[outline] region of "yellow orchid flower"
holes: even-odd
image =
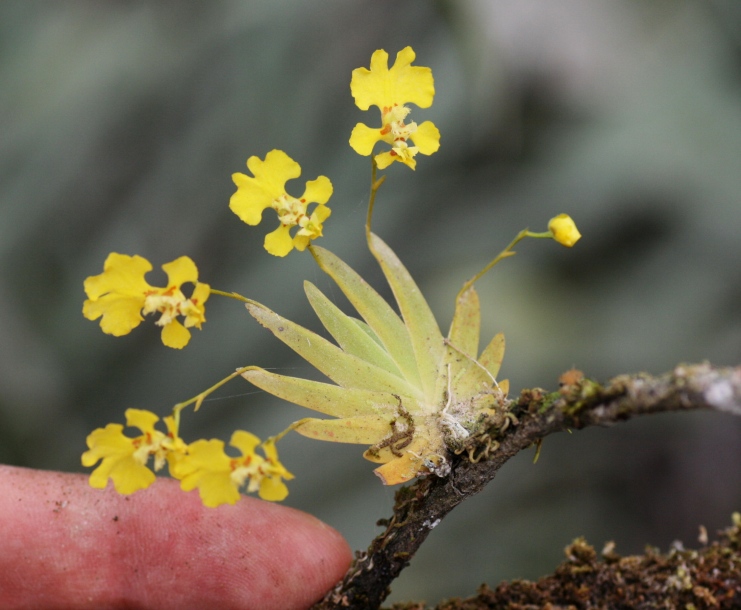
[[[322,224],[330,214],[330,210],[325,205],[333,193],[333,187],[326,175],[307,182],[303,195],[298,198],[288,195],[284,185],[289,179],[298,178],[301,173],[300,165],[281,150],[272,150],[266,156],[264,161],[255,155],[249,158],[246,165],[255,177],[239,173],[231,175],[238,190],[231,197],[229,207],[241,220],[250,225],[256,225],[260,223],[263,211],[267,208],[272,208],[277,212],[280,225],[277,229],[266,236],[264,246],[267,251],[276,256],[286,256],[294,247],[301,251],[306,248],[310,241],[322,235]],[[310,216],[306,209],[311,202],[319,204]],[[295,226],[300,227],[295,236],[291,238],[290,231]]]
[[[144,275],[152,269],[152,265],[142,257],[110,253],[104,264],[104,272],[100,275],[88,277],[83,284],[88,299],[83,303],[83,315],[90,320],[101,318],[100,324],[103,331],[114,336],[126,335],[143,320],[142,314],[157,312],[162,313],[156,324],[162,327],[162,341],[168,347],[181,349],[189,342],[191,334],[188,328],[193,327],[200,329],[205,319],[205,303],[210,293],[210,286],[198,282],[198,271],[191,258],[184,256],[162,266],[168,277],[168,285],[163,288],[154,287],[145,282]],[[183,283],[194,283],[195,287],[190,298],[186,298],[181,289]],[[178,320],[179,315],[184,317],[184,324]]]
[[[128,409],[125,413],[127,426],[139,428],[142,434],[134,438],[125,436],[122,424],[109,424],[92,432],[87,439],[88,450],[82,456],[82,464],[87,467],[93,466],[100,460],[100,464],[91,474],[89,482],[93,488],[105,488],[109,478],[113,481],[116,491],[122,494],[129,494],[149,486],[155,479],[154,472],[146,466],[150,457],[154,457],[154,471],[160,470],[167,460],[172,465],[185,450],[185,444],[178,436],[175,420],[171,417],[164,418],[167,430],[166,434],[153,428],[160,417],[146,410]]]
[[[572,219],[569,215],[562,213],[551,219],[548,224],[548,228],[554,239],[558,243],[567,247],[572,247],[581,237],[581,235]]]
[[[261,470],[264,476],[260,482],[259,494],[262,499],[272,501],[282,501],[288,494],[287,486],[283,483],[283,479],[290,480],[294,478],[292,474],[282,465],[278,458],[277,450],[274,440],[268,439],[262,445],[266,457],[264,461],[261,465]]]
[[[259,438],[249,432],[238,430],[233,433],[230,444],[241,452],[241,457],[233,458],[225,454],[223,441],[216,439],[195,441],[188,446],[188,453],[175,463],[171,463],[171,474],[176,478],[181,480],[181,488],[186,492],[197,488],[204,505],[214,507],[224,504],[235,504],[240,497],[239,489],[246,484],[248,493],[257,491],[262,499],[275,501],[284,499],[289,492],[280,478],[290,479],[294,477],[279,463],[274,444],[268,441],[263,445],[267,459],[254,452],[260,442]]]
[[[416,168],[415,154],[431,155],[439,149],[440,132],[430,120],[418,125],[414,122],[404,123],[411,109],[404,105],[410,102],[422,108],[430,107],[434,97],[434,83],[430,68],[410,65],[416,57],[414,51],[408,46],[400,51],[392,68],[388,69],[388,53],[383,50],[376,50],[371,57],[370,69],[358,68],[352,72],[351,91],[357,106],[363,111],[375,104],[381,112],[382,127],[375,129],[359,122],[354,128],[349,141],[352,148],[360,155],[369,156],[378,140],[391,144],[391,150],[376,155],[375,160],[379,169],[384,169],[396,161],[400,161],[412,169]]]

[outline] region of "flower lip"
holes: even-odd
[[[358,107],[362,110],[368,110],[370,106],[375,105],[383,112],[385,108],[392,108],[396,105],[402,106],[410,102],[421,108],[431,107],[434,97],[434,81],[431,69],[427,67],[411,66],[416,56],[412,48],[408,46],[397,53],[394,65],[388,69],[388,53],[384,50],[376,50],[371,56],[370,69],[360,68],[353,70],[351,82],[351,92]]]

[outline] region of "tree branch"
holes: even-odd
[[[389,593],[389,585],[407,565],[428,534],[458,504],[482,490],[510,458],[554,432],[596,425],[608,425],[643,415],[662,412],[706,409],[741,414],[741,368],[717,368],[707,364],[677,366],[674,371],[658,377],[643,374],[619,376],[604,385],[580,377],[578,371],[562,377],[562,387],[558,392],[548,393],[539,389],[525,390],[511,408],[519,423],[505,429],[491,428],[471,439],[464,451],[451,457],[451,473],[443,479],[432,475],[418,479],[410,486],[401,488],[396,495],[393,517],[378,523],[386,526],[385,531],[373,540],[367,551],[359,552],[343,580],[320,602],[314,606],[313,610],[345,609],[376,610]]]
[[[616,553],[612,543],[607,543],[599,556],[595,549],[579,537],[565,548],[566,559],[553,574],[532,582],[521,580],[500,583],[494,590],[483,584],[475,596],[465,599],[454,598],[440,603],[435,610],[490,610],[497,608],[535,609],[540,608],[580,608],[584,610],[611,608],[631,608],[645,610],[659,608],[712,609],[717,610],[738,608],[738,601],[741,596],[741,514],[734,513],[732,526],[721,532],[719,539],[696,550],[685,549],[681,543],[675,543],[667,554],[662,554],[655,548],[647,547],[643,555],[622,557]],[[408,602],[393,605],[390,610],[424,610],[428,607],[423,604]]]

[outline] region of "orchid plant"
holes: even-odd
[[[211,295],[238,299],[257,321],[335,383],[325,383],[272,373],[258,366],[244,366],[191,399],[175,405],[158,430],[159,416],[146,410],[127,409],[125,426],[138,429],[140,434],[127,437],[122,424],[112,423],[89,434],[82,464],[93,469],[90,486],[104,489],[110,479],[118,492],[127,495],[150,485],[164,465],[185,491],[197,489],[205,506],[237,503],[242,488],[267,500],[280,501],[289,493],[285,481],[294,478],[278,458],[276,443],[291,431],[319,440],[367,445],[363,457],[380,465],[374,470],[385,485],[394,485],[425,475],[444,477],[450,473],[450,457],[480,430],[517,424],[509,408],[507,381],[498,379],[506,342],[500,333],[480,350],[480,304],[474,284],[498,262],[515,254],[513,247],[524,238],[550,238],[569,248],[581,237],[572,219],[563,213],[550,220],[546,232],[523,231],[457,293],[453,321],[444,336],[421,291],[393,250],[371,230],[374,203],[386,176],[377,174],[397,161],[414,170],[418,154],[431,155],[440,148],[440,132],[432,122],[409,122],[409,103],[423,109],[432,106],[435,90],[431,68],[412,65],[416,55],[410,46],[398,52],[394,65],[389,69],[386,51],[374,51],[369,67],[353,70],[350,87],[357,106],[364,111],[375,105],[382,115],[380,128],[357,123],[348,142],[356,153],[372,157],[371,189],[365,227],[368,247],[392,289],[398,311],[337,255],[314,244],[331,213],[327,204],[334,190],[326,175],[307,182],[300,198],[288,194],[285,183],[300,176],[301,166],[283,151],[273,149],[262,159],[254,155],[246,162],[251,175],[236,173],[231,176],[237,188],[228,206],[245,224],[258,225],[268,207],[276,211],[279,227],[265,236],[264,247],[271,255],[283,257],[294,250],[310,252],[320,269],[331,277],[356,310],[359,318],[345,314],[311,282],[304,282],[307,299],[335,343],[292,322],[252,299],[199,282],[196,264],[186,255],[162,266],[169,279],[164,287],[151,286],[144,278],[153,266],[143,257],[111,253],[104,263],[103,273],[85,279],[84,317],[99,321],[102,331],[115,337],[128,334],[143,321],[143,315],[159,312],[162,342],[178,350],[188,345],[193,327],[200,329],[205,321],[205,304]],[[240,457],[229,456],[221,439],[201,439],[187,444],[178,434],[182,411],[192,404],[196,411],[210,393],[238,375],[266,392],[331,418],[305,417],[264,442],[247,431],[236,430],[229,441]],[[182,284],[194,285],[189,297],[183,292]],[[379,141],[384,150],[374,154]]]

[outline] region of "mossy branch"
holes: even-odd
[[[466,451],[457,456],[451,456],[452,468],[450,475],[442,478],[433,475],[419,479],[397,492],[393,516],[378,523],[386,526],[385,531],[373,540],[367,551],[359,552],[343,580],[320,602],[314,606],[314,610],[344,609],[375,610],[389,594],[389,585],[408,564],[429,533],[458,504],[482,490],[495,476],[504,463],[521,451],[537,444],[550,433],[596,425],[609,425],[641,415],[664,412],[708,409],[741,415],[741,368],[719,368],[706,364],[680,365],[670,373],[657,377],[641,374],[619,376],[603,385],[587,379],[568,380],[558,392],[549,393],[539,389],[524,390],[512,409],[520,422],[502,432],[492,429],[472,439]],[[498,446],[492,450],[491,438],[497,438]]]
[[[580,537],[565,548],[566,559],[553,574],[532,582],[521,580],[501,583],[494,589],[482,584],[475,596],[465,599],[451,599],[441,603],[433,610],[490,610],[495,608],[522,609],[549,608],[577,608],[588,610],[611,608],[648,610],[657,608],[712,609],[716,610],[737,608],[741,592],[741,515],[735,512],[733,525],[720,533],[720,539],[697,550],[686,549],[677,542],[666,555],[649,546],[643,555],[622,557],[615,552],[612,543],[606,544],[599,558],[597,551]],[[428,610],[424,604],[412,602],[394,604],[390,610]]]

